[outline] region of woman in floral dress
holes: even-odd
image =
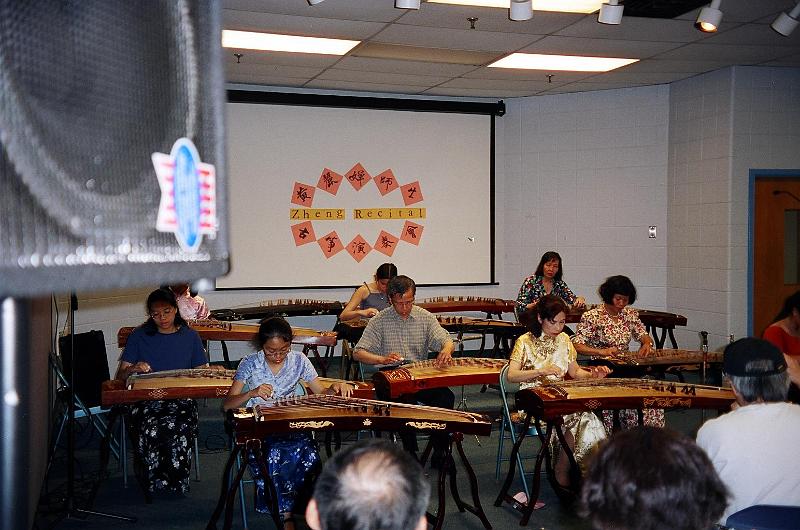
[[[521,286],[516,303],[516,308],[518,316],[533,309],[541,298],[548,294],[556,295],[568,305],[578,308],[585,307],[585,300],[575,295],[563,280],[563,273],[561,256],[557,252],[547,251],[542,257],[533,275],[526,278]]]
[[[261,321],[254,343],[259,350],[249,355],[240,362],[231,387],[223,404],[224,410],[246,406],[274,404],[274,400],[294,395],[296,387],[301,380],[305,381],[313,393],[337,393],[347,397],[352,393],[352,387],[345,382],[335,383],[326,390],[320,382],[316,371],[307,357],[301,353],[290,350],[293,332],[290,325],[281,317],[271,317]],[[320,458],[316,444],[309,434],[303,432],[265,437],[262,444],[266,460],[266,467],[276,490],[279,509],[284,521],[284,529],[293,530],[294,526],[292,516],[296,503],[300,497],[310,494],[313,477],[320,467]],[[256,511],[263,513],[269,512],[264,493],[264,478],[254,454],[249,453],[248,463],[256,485]]]
[[[653,351],[653,341],[639,317],[638,312],[629,305],[636,301],[636,290],[629,277],[618,275],[607,278],[598,290],[603,303],[583,314],[572,339],[575,348],[580,354],[598,357],[606,357],[614,355],[625,355],[629,350],[629,345],[632,340],[640,343],[638,355],[646,356]],[[664,427],[664,409],[644,409],[644,424],[654,426]],[[626,429],[638,424],[638,410],[626,409],[619,413],[621,426]],[[612,428],[612,414],[604,410],[604,422],[609,433]]]
[[[534,387],[543,383],[563,380],[567,374],[573,379],[604,378],[610,371],[607,367],[601,366],[582,368],[576,362],[577,355],[567,335],[562,331],[565,323],[567,307],[562,299],[554,295],[546,295],[540,299],[535,309],[536,318],[531,319],[531,331],[518,338],[511,354],[507,378],[509,382],[520,382],[520,389]],[[579,465],[599,440],[605,438],[605,431],[599,418],[593,412],[585,412],[564,415],[564,435]],[[556,481],[563,487],[569,486],[569,462],[563,449],[554,438],[550,443],[555,460],[554,468]]]

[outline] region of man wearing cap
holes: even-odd
[[[800,441],[800,405],[785,402],[790,381],[786,362],[781,352],[766,340],[745,338],[730,344],[724,351],[723,368],[736,397],[736,404],[731,412],[706,422],[698,431],[697,442],[707,453],[720,477],[731,492],[730,502],[720,522],[725,521],[730,514],[754,505],[765,504],[800,506],[800,459],[797,455],[797,448]]]

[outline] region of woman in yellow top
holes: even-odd
[[[563,331],[566,319],[567,305],[560,297],[550,294],[541,298],[534,309],[536,318],[532,318],[530,325],[531,331],[518,338],[511,354],[507,378],[509,382],[520,383],[520,389],[535,387],[545,382],[554,382],[564,380],[567,374],[574,379],[601,378],[607,376],[610,370],[604,366],[584,368],[577,365],[577,354],[568,336]],[[567,414],[563,419],[564,435],[579,465],[590,450],[606,436],[602,422],[593,412]],[[555,459],[554,469],[556,481],[563,487],[569,487],[569,462],[563,449],[558,444],[557,440],[554,436],[551,440],[551,451]]]

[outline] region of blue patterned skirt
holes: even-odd
[[[277,494],[279,513],[294,513],[295,504],[300,498],[309,496],[313,485],[313,480],[320,468],[320,458],[316,443],[307,433],[298,433],[286,435],[266,437],[262,442],[263,455],[267,471],[271,477]],[[248,450],[247,459],[256,487],[255,508],[259,513],[269,513],[270,509],[265,492],[264,478],[254,453]]]

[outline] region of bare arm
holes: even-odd
[[[363,285],[356,289],[339,317],[343,321],[350,320],[362,317],[365,318],[370,318],[378,313],[377,309],[373,308],[365,309],[363,310],[358,308],[363,300],[369,295],[369,289]]]
[[[273,396],[274,390],[270,384],[263,384],[258,387],[247,392],[243,392],[244,388],[244,382],[238,380],[234,380],[223,403],[223,410],[227,411],[233,408],[239,408],[250,399],[254,397],[260,397],[263,399],[268,399]]]
[[[332,383],[329,387],[325,388],[320,382],[318,377],[307,383],[313,394],[337,394],[348,398],[352,393],[354,388],[355,387],[343,381]]]
[[[452,356],[455,347],[452,339],[448,338],[443,345],[442,348],[436,358],[436,362],[435,364],[439,367],[443,367],[449,365],[452,361]]]
[[[402,355],[396,352],[392,352],[384,356],[362,349],[356,349],[353,353],[353,358],[358,361],[366,364],[375,365],[389,364],[402,361],[403,359]]]
[[[120,361],[118,369],[115,378],[124,381],[131,375],[135,373],[148,373],[152,371],[152,369],[148,363],[143,361],[138,362],[135,364],[125,361]]]
[[[517,360],[511,360],[509,363],[509,369],[507,373],[507,381],[514,383],[527,382],[550,375],[561,376],[561,370],[557,367],[553,365],[546,366],[540,369],[528,370],[523,370],[521,366],[521,362]]]
[[[581,379],[602,378],[607,376],[611,371],[607,366],[595,366],[584,368],[578,365],[576,361],[572,361],[569,366],[567,373],[574,379]]]
[[[581,354],[587,355],[591,355],[601,357],[607,357],[619,353],[618,348],[614,347],[600,348],[596,348],[585,344],[574,342],[573,344],[577,352]]]

